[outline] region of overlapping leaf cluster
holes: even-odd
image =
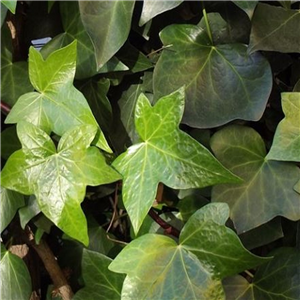
[[[23,229],[29,224],[35,235],[36,244],[46,232],[60,246],[59,263],[64,267],[72,267],[71,284],[77,291],[73,299],[207,299],[211,300],[232,299],[298,299],[300,292],[299,278],[300,204],[300,83],[299,63],[300,39],[296,28],[300,28],[299,3],[280,1],[268,4],[257,1],[137,1],[98,1],[32,2],[2,1],[1,88],[5,111],[12,107],[5,120],[2,134],[1,157],[5,161],[1,174],[1,231],[5,245],[1,244],[1,271],[9,284],[0,290],[2,299],[29,299],[31,291],[30,275],[24,262],[8,250],[14,237],[12,224],[20,223]],[[14,21],[13,14],[27,16],[22,38],[16,42],[12,25]],[[39,50],[28,46],[33,39],[51,36],[51,40]],[[166,236],[170,231],[159,228],[158,224],[168,223],[181,232],[176,236]],[[29,28],[33,11],[40,11],[35,16],[41,22]],[[248,251],[255,248],[259,255],[269,254],[267,258],[257,256]],[[116,236],[106,233],[103,228],[112,230]],[[56,227],[62,231],[54,234],[51,230]],[[26,13],[20,11],[21,5],[26,6]],[[23,47],[23,57],[18,47]]]

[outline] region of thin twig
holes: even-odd
[[[11,107],[6,103],[1,100],[1,112],[5,114],[6,115],[11,111]]]
[[[109,225],[106,231],[107,234],[110,230],[112,226],[116,216],[117,212],[118,196],[118,182],[115,189],[114,200],[113,204],[112,202],[113,208],[113,214]],[[112,203],[111,199],[110,197],[110,200]]]

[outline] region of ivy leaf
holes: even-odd
[[[119,274],[116,274],[108,270],[108,267],[112,260],[104,255],[99,253],[84,249],[82,257],[82,274],[85,285],[85,287],[77,292],[73,298],[75,300],[95,300],[93,299],[106,300],[108,299],[113,300],[120,300],[122,284],[123,284],[124,276]]]
[[[228,205],[219,203],[208,205],[197,211],[185,225],[179,237],[180,242],[178,246],[175,241],[168,237],[155,234],[147,234],[133,241],[125,247],[110,265],[109,269],[115,272],[127,274],[122,291],[122,299],[211,299],[225,299],[219,279],[223,277],[261,263],[266,260],[253,255],[244,248],[233,231],[223,226],[228,216]]]
[[[208,150],[187,134],[182,131],[178,128],[184,109],[184,89],[182,88],[175,92],[159,100],[153,108],[146,96],[142,93],[138,98],[135,110],[135,123],[136,129],[141,139],[141,142],[130,147],[126,152],[122,154],[113,162],[113,166],[123,175],[123,185],[122,189],[123,201],[132,223],[135,233],[137,233],[142,223],[154,200],[159,182],[163,183],[171,188],[180,189],[194,188],[207,186],[224,182],[239,182],[239,178],[226,170],[211,154]]]
[[[255,9],[257,5],[258,1],[232,1],[232,2],[245,12],[248,16],[250,20],[251,20]]]
[[[127,39],[130,29],[133,10],[135,2],[133,1],[79,1],[79,8],[82,22],[94,45],[97,64],[98,68],[100,68],[120,49]],[[105,26],[99,26],[99,24],[105,24]]]
[[[82,124],[98,125],[84,97],[73,85],[73,81],[75,73],[76,59],[76,41],[67,46],[54,52],[44,61],[41,54],[31,46],[29,53],[29,74],[31,83],[37,92],[33,92],[22,95],[12,109],[4,122],[9,124],[14,123],[24,120],[35,124],[48,133],[52,131],[61,136],[70,128]],[[97,146],[110,153],[111,151],[103,134],[98,127],[100,134],[97,138]]]
[[[13,218],[19,208],[25,205],[24,197],[20,194],[1,187],[0,190],[1,195],[0,210],[1,215],[0,216],[0,231],[2,234],[2,232],[9,224]]]
[[[30,299],[31,291],[31,278],[28,270],[26,265],[23,260],[19,257],[6,250],[3,244],[1,242],[1,259],[0,263],[1,283],[1,289],[0,287],[1,295],[1,299],[11,299],[26,300]]]
[[[252,21],[252,27],[248,52],[252,53],[258,50],[276,51],[285,53],[296,52],[300,52],[300,40],[297,32],[294,28],[300,28],[300,12],[297,10],[292,10],[260,3],[259,3],[256,8]]]
[[[186,107],[183,122],[193,127],[206,128],[219,126],[235,119],[252,120],[259,120],[263,113],[272,87],[271,69],[266,59],[258,53],[248,55],[246,46],[242,44],[232,44],[212,45],[206,32],[198,26],[192,25],[170,25],[159,33],[164,46],[170,46],[163,51],[156,65],[154,72],[154,94],[156,99],[173,91],[184,85],[186,89]]]
[[[250,284],[243,276],[236,276],[224,280],[224,288],[226,292],[226,299],[231,300],[245,299],[250,300],[273,299],[282,300],[280,299],[298,300],[300,295],[299,266],[300,254],[297,249],[289,248],[279,248],[273,253],[274,257],[270,262],[259,267],[254,276],[253,282]]]
[[[120,178],[118,174],[106,164],[104,158],[96,147],[89,147],[94,137],[98,128],[90,125],[82,125],[71,129],[64,134],[60,140],[58,145],[57,152],[53,142],[49,136],[39,128],[30,123],[22,121],[18,123],[17,128],[18,136],[22,144],[22,149],[15,152],[9,159],[3,169],[1,180],[4,187],[29,195],[34,194],[36,197],[42,212],[58,227],[72,237],[87,245],[88,240],[86,220],[79,204],[84,200],[86,185],[98,185],[113,182]]]
[[[17,0],[1,0],[1,2],[5,7],[11,11],[11,13],[15,14],[15,12],[17,4]]]
[[[271,149],[266,158],[270,160],[289,161],[293,161],[300,162],[300,130],[299,126],[300,106],[300,93],[282,93],[282,108],[284,112],[285,117],[279,124],[276,130]]]
[[[19,210],[20,226],[21,224],[22,229],[25,229],[25,227],[30,220],[34,217],[38,215],[41,211],[38,205],[38,203],[35,196],[33,195],[31,195],[26,205],[20,209]]]
[[[269,160],[266,156],[264,141],[254,129],[242,126],[234,125],[225,128],[217,132],[211,139],[211,147],[216,156],[224,166],[239,176],[244,179],[244,183],[237,185],[226,184],[213,187],[212,194],[212,201],[217,202],[227,202],[232,210],[230,216],[234,223],[238,233],[243,233],[267,222],[276,216],[280,215],[292,220],[298,220],[300,217],[300,195],[293,190],[295,184],[300,175],[300,171],[297,166],[289,163]]]
[[[168,11],[180,5],[183,1],[184,0],[173,1],[169,1],[161,2],[150,0],[145,0],[143,3],[143,7],[139,23],[139,26],[142,26],[152,19],[156,16],[166,11]]]

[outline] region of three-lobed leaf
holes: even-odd
[[[179,129],[179,125],[184,109],[184,89],[182,88],[167,96],[162,98],[152,107],[146,96],[142,93],[138,98],[135,110],[135,123],[136,129],[140,137],[141,142],[130,147],[113,162],[113,167],[123,175],[123,183],[122,192],[124,205],[130,217],[135,233],[137,233],[142,223],[154,200],[159,182],[176,189],[183,189],[201,187],[227,182],[239,182],[239,179],[227,170],[214,158],[210,152],[190,136]]]
[[[18,136],[22,144],[22,149],[15,152],[8,160],[2,172],[1,181],[4,187],[20,192],[27,195],[35,194],[41,210],[53,223],[73,238],[77,239],[85,244],[88,244],[87,226],[85,217],[79,204],[84,200],[86,185],[98,185],[112,182],[120,179],[120,176],[106,164],[105,159],[97,148],[90,145],[98,129],[94,126],[88,125],[83,125],[72,128],[63,135],[58,144],[57,150],[52,140],[44,131],[32,124],[24,121],[18,123],[17,128]]]

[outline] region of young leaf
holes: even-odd
[[[248,52],[252,53],[258,50],[276,51],[285,53],[294,52],[300,52],[300,41],[298,33],[294,28],[300,28],[300,14],[299,10],[293,10],[272,6],[267,4],[259,3],[256,8],[252,21],[252,27]]]
[[[41,54],[31,46],[29,53],[29,74],[31,83],[37,92],[28,93],[21,96],[7,117],[4,123],[16,123],[23,120],[33,123],[48,133],[52,131],[61,136],[70,128],[82,124],[98,125],[84,97],[73,85],[73,81],[75,73],[76,59],[76,41],[67,46],[54,52],[44,61]],[[98,127],[100,134],[97,144],[100,148],[106,151],[111,152],[103,134]]]
[[[230,216],[234,223],[238,233],[242,233],[261,225],[272,219],[276,216],[280,215],[292,220],[298,220],[300,217],[300,195],[293,190],[295,184],[300,175],[300,171],[297,166],[289,163],[283,162],[272,161],[266,158],[266,152],[264,142],[258,133],[253,128],[235,125],[231,125],[217,132],[212,138],[211,143],[211,147],[216,156],[227,168],[241,177],[245,181],[241,184],[236,185],[226,184],[213,187],[212,198],[214,202],[227,202],[232,210]]]
[[[22,149],[15,152],[8,160],[2,172],[1,182],[4,187],[21,192],[28,195],[35,194],[41,210],[53,223],[64,231],[69,235],[87,245],[88,241],[86,220],[79,204],[84,200],[86,185],[98,185],[112,182],[121,178],[113,169],[106,165],[104,158],[96,147],[89,147],[94,137],[98,128],[90,125],[82,125],[71,129],[64,134],[60,140],[56,151],[54,143],[48,135],[39,128],[30,123],[22,121],[18,123],[17,128],[18,136],[22,144]]]
[[[97,64],[98,70],[120,49],[127,39],[130,29],[133,10],[135,2],[133,1],[79,1],[79,8],[82,22],[94,45]],[[99,24],[106,24],[106,26],[99,26]]]
[[[300,93],[282,93],[282,106],[285,116],[285,117],[279,124],[276,130],[272,146],[266,158],[270,160],[293,161],[300,162],[300,129],[299,125],[300,109]]]
[[[171,25],[161,30],[160,37],[165,46],[171,46],[164,50],[157,63],[154,72],[154,94],[156,99],[169,93],[184,85],[186,89],[186,107],[183,122],[193,127],[204,128],[216,127],[235,119],[252,120],[259,120],[263,113],[272,87],[271,69],[266,59],[258,53],[248,55],[246,46],[242,44],[232,44],[212,45],[207,33],[200,26],[190,25]]]
[[[239,179],[227,170],[212,156],[210,152],[190,136],[179,129],[179,125],[184,109],[184,89],[182,88],[175,92],[159,100],[153,108],[144,94],[140,95],[137,101],[135,112],[135,123],[136,129],[142,141],[130,147],[126,152],[122,154],[113,162],[113,166],[123,175],[123,183],[122,192],[124,205],[130,217],[135,233],[137,233],[142,223],[154,200],[159,182],[163,183],[170,187],[177,189],[183,189],[201,187],[212,185],[224,182],[239,182]]]
[[[82,274],[85,285],[83,289],[79,290],[72,299],[75,300],[93,300],[97,299],[102,300],[120,300],[121,296],[121,292],[123,281],[125,276],[111,272],[108,267],[112,260],[106,256],[102,254],[85,249],[84,248],[82,258]]]
[[[228,217],[228,206],[220,203],[208,205],[197,211],[184,227],[179,239],[181,244],[177,245],[172,239],[165,236],[153,234],[147,234],[135,240],[125,247],[110,265],[109,269],[115,272],[127,274],[122,291],[122,299],[210,299],[224,299],[222,288],[219,280],[225,276],[239,272],[262,263],[267,260],[253,255],[244,248],[233,231],[225,227],[224,223]]]
[[[0,290],[1,294],[0,298],[4,300],[4,299],[8,299],[29,300],[31,293],[31,278],[28,270],[26,265],[23,260],[19,257],[6,250],[3,244],[1,242],[1,259],[0,263],[1,283]]]

